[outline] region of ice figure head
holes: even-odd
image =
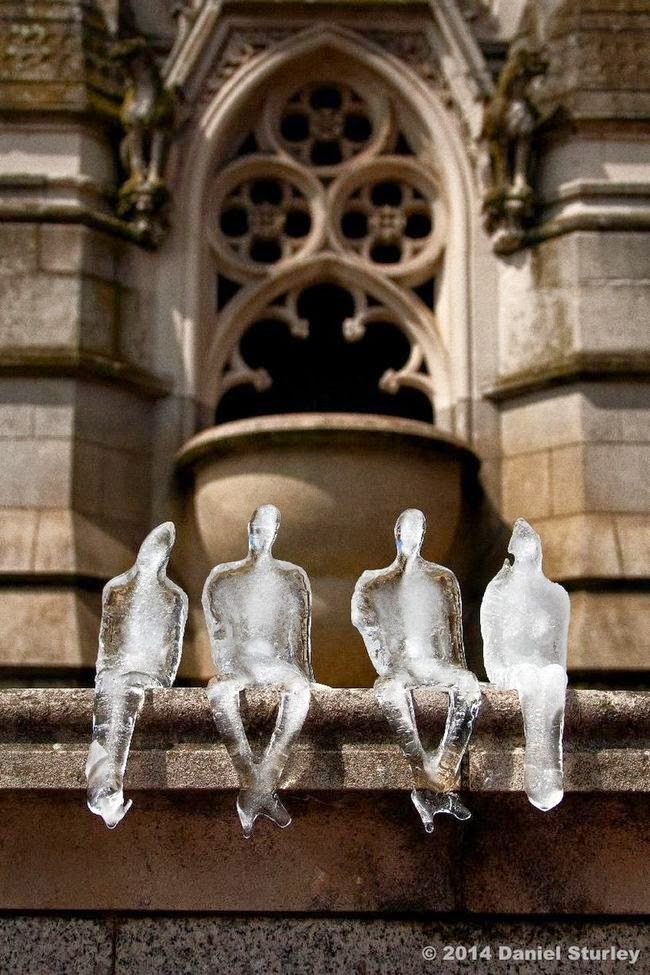
[[[272,504],[265,504],[258,507],[252,515],[248,528],[249,548],[250,552],[257,555],[262,554],[270,554],[279,530],[280,522],[280,511]]]
[[[508,547],[508,552],[513,556],[515,565],[520,567],[541,568],[542,560],[542,551],[541,540],[538,534],[525,519],[519,518],[515,523]]]
[[[419,554],[426,530],[426,520],[423,512],[417,509],[407,509],[400,514],[395,525],[395,536],[397,551],[400,556],[408,558]]]
[[[139,550],[136,562],[138,570],[158,574],[166,570],[175,541],[175,527],[173,522],[165,522],[152,530],[145,538]]]

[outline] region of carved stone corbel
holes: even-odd
[[[126,176],[118,191],[117,212],[122,219],[134,225],[142,242],[157,245],[165,228],[165,208],[170,194],[165,181],[165,170],[175,118],[175,97],[173,92],[164,86],[154,52],[143,38],[136,37],[114,43],[111,56],[119,63],[125,78],[125,89],[119,116],[124,133],[120,145],[120,157]]]
[[[532,183],[532,139],[544,118],[535,101],[535,90],[540,77],[546,72],[547,62],[540,50],[517,43],[512,49],[501,72],[495,92],[485,104],[482,129],[479,142],[479,177],[482,185],[484,222],[496,253],[512,253],[524,244],[527,227],[533,214],[535,199]]]

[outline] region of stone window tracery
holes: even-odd
[[[216,172],[207,200],[207,240],[217,279],[216,355],[208,356],[219,421],[263,412],[323,410],[387,413],[432,421],[436,390],[431,361],[435,353],[434,280],[442,261],[446,229],[446,211],[430,147],[412,148],[413,141],[403,127],[399,103],[386,91],[354,72],[350,79],[334,80],[330,77],[272,85],[255,123],[240,139],[238,152]],[[312,369],[313,390],[321,389],[320,374],[329,369],[328,384],[339,396],[299,395],[296,376],[299,369]],[[328,305],[331,309],[329,326],[343,343],[360,343],[354,352],[340,344],[335,355],[321,342]],[[305,293],[316,288],[325,313],[301,315]],[[301,342],[315,345],[322,344],[320,359],[297,348]],[[365,398],[354,393],[354,372],[347,367],[354,360]],[[294,400],[285,390],[269,393],[282,381],[294,390]],[[275,288],[269,298],[269,283],[286,279],[286,288]],[[342,314],[342,293],[350,300],[348,314]],[[281,363],[273,352],[281,347],[286,360]],[[275,338],[272,343],[263,339],[264,329]],[[364,381],[372,374],[374,388]],[[379,284],[390,282],[389,292]],[[287,382],[293,368],[294,382]]]

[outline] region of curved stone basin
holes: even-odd
[[[477,464],[474,455],[459,442],[424,423],[374,415],[330,414],[294,414],[243,420],[211,428],[193,437],[176,456],[181,488],[176,570],[190,591],[195,611],[194,647],[189,649],[183,673],[199,677],[211,672],[206,633],[197,615],[202,584],[212,564],[242,558],[246,551],[246,526],[253,509],[261,503],[273,502],[282,512],[282,523],[274,555],[302,565],[310,576],[313,593],[313,660],[317,679],[338,686],[368,686],[375,678],[361,639],[350,623],[350,601],[355,581],[364,569],[386,566],[394,557],[393,525],[397,516],[405,507],[420,507],[429,520],[424,556],[445,563],[448,559],[460,519],[463,471]]]

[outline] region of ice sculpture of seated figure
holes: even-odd
[[[448,813],[465,820],[471,815],[454,791],[460,765],[481,700],[480,686],[474,674],[466,669],[462,632],[460,588],[454,575],[448,568],[422,559],[420,552],[426,529],[425,517],[420,510],[407,509],[399,516],[395,528],[397,556],[389,568],[365,571],[357,582],[352,601],[352,621],[361,634],[372,662],[379,676],[374,686],[377,698],[412,768],[416,787],[410,795],[428,833],[433,829],[433,817],[440,813]],[[437,749],[430,753],[423,747],[416,724],[412,690],[419,687],[429,687],[446,691],[449,697],[448,715],[443,737]]]
[[[132,801],[124,802],[123,779],[135,723],[143,703],[146,689],[172,686],[180,662],[188,605],[187,595],[167,577],[166,570],[175,539],[174,523],[167,522],[154,529],[143,541],[134,565],[125,573],[109,581],[104,588],[103,595],[93,719],[93,737],[86,764],[87,800],[90,810],[100,816],[109,828],[114,828],[128,812]]]
[[[486,672],[491,682],[503,689],[517,689],[520,699],[526,741],[524,787],[531,803],[544,812],[552,808],[563,798],[562,741],[567,680],[566,665],[570,604],[567,592],[558,584],[547,579],[542,573],[542,551],[540,537],[524,519],[517,519],[508,547],[510,557],[487,587],[481,606],[481,624]]]
[[[237,802],[237,809],[245,836],[250,837],[256,818],[264,815],[283,829],[291,823],[291,818],[276,791],[293,744],[301,730],[309,709],[312,678],[310,638],[311,595],[308,577],[301,567],[273,558],[272,548],[280,526],[280,511],[270,503],[256,508],[248,527],[249,553],[243,560],[216,566],[209,575],[203,590],[203,604],[217,676],[210,681],[206,690],[216,725],[237,772],[241,788]],[[241,690],[262,686],[275,686],[282,690],[274,732],[260,759],[254,756],[241,718],[239,700]]]

